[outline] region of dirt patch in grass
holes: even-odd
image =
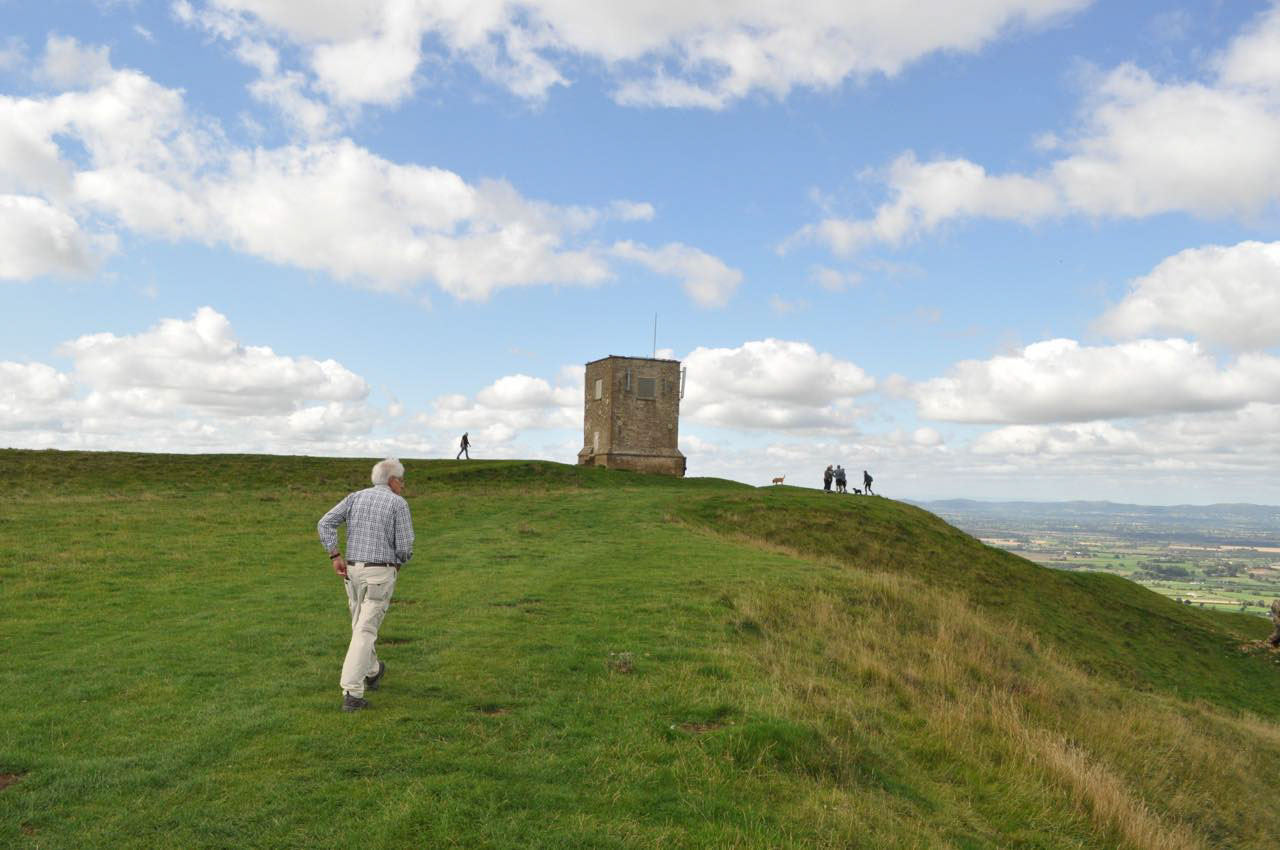
[[[393,597],[392,602],[393,605],[405,605],[410,606],[418,604],[418,600],[414,599],[399,599]]]
[[[502,716],[510,713],[510,708],[496,704],[483,704],[475,707],[476,712],[486,716]]]
[[[23,834],[30,836],[36,835],[38,831],[35,827],[28,823],[23,823],[20,828]]]
[[[401,637],[381,637],[377,640],[380,644],[392,646],[402,645],[411,643],[415,641],[415,638]]]
[[[679,723],[677,728],[684,732],[692,734],[703,734],[723,728],[723,724],[715,722],[700,723],[698,722]]]
[[[20,781],[24,774],[17,773],[0,772],[0,791],[4,790]]]

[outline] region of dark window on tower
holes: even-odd
[[[637,397],[641,399],[656,399],[656,378],[649,378],[641,377],[637,379]]]

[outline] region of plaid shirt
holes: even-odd
[[[346,561],[351,562],[380,562],[400,564],[412,559],[414,535],[409,507],[404,499],[384,484],[350,494],[324,515],[317,525],[319,536],[328,553],[338,551],[337,528],[345,522],[347,526],[347,544]]]

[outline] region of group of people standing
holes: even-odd
[[[847,474],[843,467],[837,464],[826,467],[823,476],[823,487],[824,491],[830,492],[834,483],[836,493],[847,493]],[[864,493],[868,495],[873,495],[871,487],[873,480],[872,476],[864,469],[863,474],[863,487],[860,491],[857,487],[853,488],[855,493]]]

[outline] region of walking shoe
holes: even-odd
[[[386,670],[386,663],[380,660],[378,672],[374,675],[365,678],[365,684],[366,690],[378,690],[380,686],[380,681]]]
[[[354,696],[345,692],[342,707],[342,712],[354,712],[371,707],[369,701],[361,697]]]

